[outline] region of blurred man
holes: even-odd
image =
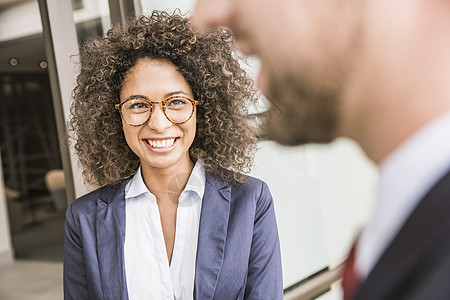
[[[198,0],[194,18],[200,27],[228,26],[235,32],[243,54],[259,56],[262,67],[258,80],[259,87],[283,112],[281,117],[269,119],[268,129],[274,140],[286,145],[295,145],[313,142],[330,142],[338,136],[349,137],[358,142],[370,159],[379,165],[381,175],[375,210],[372,217],[361,235],[356,246],[355,267],[359,284],[353,293],[353,299],[450,299],[450,127],[450,1],[439,0]]]

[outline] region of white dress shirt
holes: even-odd
[[[193,299],[193,295],[198,234],[202,200],[205,186],[205,173],[201,161],[197,161],[192,171],[185,188],[180,196],[177,210],[175,239],[171,263],[169,266],[158,206],[155,196],[149,192],[143,181],[141,167],[127,185],[125,190],[126,210],[126,229],[124,250],[127,285],[129,298],[133,300],[168,299]]]
[[[356,252],[356,268],[361,278],[366,278],[388,246],[421,200],[426,194],[450,169],[450,110],[427,124],[407,140],[380,164],[380,179],[374,213],[359,237]]]

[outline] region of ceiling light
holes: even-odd
[[[15,66],[18,64],[18,60],[15,58],[11,58],[9,62],[10,62],[10,65]]]

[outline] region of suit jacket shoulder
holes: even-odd
[[[126,180],[119,184],[102,187],[79,198],[69,205],[66,212],[66,234],[64,246],[64,299],[128,299],[125,276],[123,252],[123,245],[125,237],[125,212],[124,189]]]
[[[94,205],[96,205],[98,199],[102,199],[105,203],[110,203],[118,193],[122,192],[125,186],[129,179],[127,179],[115,184],[107,185],[96,189],[78,198],[74,202],[70,203],[74,210],[86,210],[90,208]]]
[[[450,172],[448,172],[428,193],[421,201],[406,222],[398,234],[382,256],[372,271],[356,292],[355,299],[406,299],[411,300],[418,299],[450,299],[450,286],[447,281],[450,276]]]

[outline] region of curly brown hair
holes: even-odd
[[[256,148],[256,139],[246,121],[246,108],[249,103],[256,101],[257,97],[252,81],[234,56],[235,44],[231,32],[223,28],[207,33],[200,33],[194,28],[190,19],[175,12],[171,14],[154,11],[149,17],[142,16],[131,20],[124,26],[118,24],[108,31],[106,37],[95,40],[82,46],[80,52],[81,71],[77,78],[77,84],[73,92],[74,101],[71,107],[71,118],[68,124],[68,130],[75,140],[74,147],[82,167],[85,182],[97,186],[116,183],[135,174],[140,160],[128,146],[124,137],[120,113],[113,108],[119,101],[119,96],[125,75],[141,58],[169,61],[174,64],[190,85],[195,99],[199,101],[197,108],[197,134],[189,150],[192,159],[203,159],[205,171],[219,175],[225,181],[243,182],[253,163],[254,152]]]

